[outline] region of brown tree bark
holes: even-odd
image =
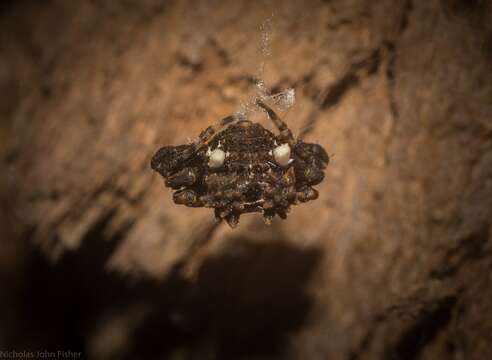
[[[486,1],[445,0],[264,2],[236,1],[60,1],[12,1],[1,7],[0,64],[3,174],[1,186],[4,236],[1,263],[8,295],[0,305],[10,314],[1,335],[4,345],[16,349],[74,348],[89,358],[261,359],[487,359],[492,352],[491,220],[492,212],[492,5]],[[273,91],[296,88],[296,105],[284,116],[292,131],[324,146],[332,157],[317,201],[293,208],[288,219],[266,227],[257,214],[243,217],[237,229],[214,223],[212,211],[173,205],[170,191],[149,167],[150,156],[162,145],[189,142],[211,123],[234,112],[251,94],[261,61],[265,60],[265,83]],[[260,24],[273,13],[272,54],[264,59],[257,49],[261,41]]]

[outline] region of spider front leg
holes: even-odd
[[[285,123],[278,116],[271,108],[260,100],[256,100],[256,104],[267,112],[269,118],[276,126],[280,133],[279,137],[284,141],[290,145],[294,146],[296,142],[295,141],[292,133]]]
[[[231,115],[222,119],[216,124],[208,127],[203,131],[200,134],[198,139],[195,144],[195,147],[198,149],[204,145],[217,133],[223,128],[229,125],[238,120],[238,119],[235,115]]]

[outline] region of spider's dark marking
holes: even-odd
[[[324,170],[330,160],[326,152],[319,144],[306,143],[295,139],[286,124],[265,104],[258,100],[258,105],[265,110],[280,132],[277,136],[259,124],[229,116],[220,121],[218,125],[209,127],[202,132],[195,143],[184,145],[162,147],[152,158],[151,167],[165,178],[165,185],[176,190],[173,198],[175,203],[193,207],[205,207],[214,208],[216,218],[226,220],[231,227],[236,226],[241,214],[249,212],[261,212],[268,224],[275,215],[285,219],[291,205],[316,199],[319,194],[312,186],[320,183],[324,177]],[[285,167],[278,164],[274,155],[274,149],[283,144],[289,144],[291,150],[290,161]],[[210,166],[209,155],[218,148],[227,155],[220,165]]]

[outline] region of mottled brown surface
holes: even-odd
[[[248,1],[23,1],[2,4],[0,18],[0,56],[2,188],[0,274],[5,295],[1,303],[0,349],[78,348],[89,358],[260,359],[486,359],[492,352],[491,219],[492,207],[492,5],[487,0],[348,1],[344,0],[264,3]],[[196,137],[206,126],[236,110],[252,93],[253,81],[261,62],[259,24],[273,12],[274,31],[264,79],[270,90],[296,89],[296,105],[284,117],[293,131],[321,144],[333,156],[318,200],[292,209],[288,219],[266,227],[257,214],[242,216],[240,226],[232,231],[226,224],[214,225],[211,211],[174,205],[159,176],[149,169],[149,159],[160,145],[183,143]]]

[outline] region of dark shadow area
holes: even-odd
[[[430,311],[425,313],[413,323],[411,327],[404,332],[400,337],[394,347],[388,350],[386,358],[392,360],[409,360],[420,359],[421,355],[427,344],[431,344],[441,330],[447,326],[451,320],[452,316],[452,311],[457,301],[456,297],[446,297],[436,304],[435,308]]]
[[[74,349],[71,351],[82,351],[86,334],[93,320],[112,308],[125,305],[134,298],[138,284],[131,284],[122,277],[105,271],[106,262],[131,224],[123,228],[109,240],[103,238],[102,234],[115,212],[111,211],[97,222],[85,235],[81,246],[77,251],[65,253],[56,265],[50,264],[38,248],[31,247],[20,280],[20,288],[16,310],[18,323],[9,341],[13,348],[29,350]]]
[[[288,336],[303,325],[312,305],[312,300],[306,288],[321,259],[320,250],[312,248],[298,248],[288,243],[278,229],[272,228],[271,238],[261,243],[244,237],[234,238],[222,255],[206,258],[194,281],[181,278],[183,263],[176,266],[162,283],[146,279],[132,280],[106,270],[105,265],[118,244],[131,225],[123,229],[112,239],[105,239],[103,234],[114,213],[110,213],[87,232],[80,250],[67,253],[55,266],[50,265],[38,251],[33,250],[28,261],[15,310],[17,323],[6,342],[13,349],[56,351],[63,348],[82,352],[85,358],[143,359],[173,357],[178,351],[183,359],[237,359],[258,356],[275,359],[282,358]],[[113,314],[122,314],[140,304],[146,305],[144,315],[126,331],[131,334],[122,351],[116,343],[113,353],[105,353],[104,357],[92,356],[87,347],[100,326],[112,321]]]
[[[203,346],[213,348],[214,358],[227,359],[256,355],[278,356],[286,346],[286,336],[301,327],[312,304],[311,298],[306,291],[306,286],[321,260],[321,254],[318,249],[299,249],[285,242],[277,232],[272,231],[272,238],[262,243],[254,242],[250,239],[239,237],[230,240],[235,244],[228,251],[219,257],[208,258],[203,265],[195,282],[185,286],[182,300],[175,310],[186,338],[194,343],[193,347],[200,353]],[[144,323],[137,336],[138,343],[144,346],[138,350],[138,354],[145,353],[145,349],[149,349],[148,357],[155,353],[155,348],[151,350],[144,345],[152,336],[156,346],[166,336],[162,331],[162,325],[169,316],[168,309],[157,304],[153,308],[159,310],[151,316],[152,321]],[[159,301],[165,303],[169,296],[169,290],[163,286]],[[168,335],[172,337],[177,332],[173,329]],[[174,282],[176,290],[176,281],[169,280],[167,286]]]

